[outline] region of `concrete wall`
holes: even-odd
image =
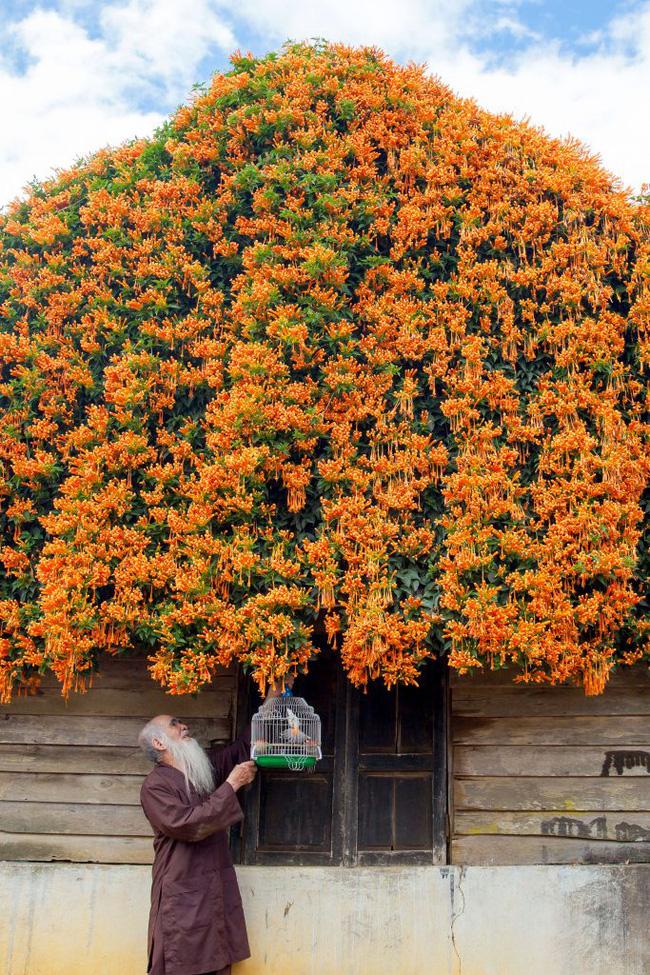
[[[240,868],[238,872],[249,925],[253,958],[237,967],[233,975],[449,975],[646,975],[650,970],[650,941],[646,932],[650,903],[650,866],[532,866],[528,867],[408,868]],[[148,867],[0,862],[0,972],[5,975],[145,975],[144,947],[150,876]]]

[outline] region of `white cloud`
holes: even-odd
[[[71,165],[76,159],[106,145],[115,145],[134,137],[148,134],[165,119],[167,112],[186,97],[202,59],[216,48],[230,51],[236,44],[235,38],[209,0],[132,0],[102,6],[99,35],[94,36],[74,18],[74,8],[82,4],[67,5],[65,12],[37,9],[5,30],[13,44],[28,59],[25,71],[12,70],[6,63],[0,67],[0,102],[3,106],[5,140],[0,148],[0,181],[3,203],[14,197],[33,176],[45,180],[55,169]],[[146,98],[159,109],[141,108]]]
[[[576,135],[600,156],[607,167],[636,189],[650,178],[650,127],[647,123],[647,93],[650,89],[650,0],[645,0],[594,33],[571,53],[557,42],[544,44],[523,22],[520,0],[216,0],[117,0],[99,5],[91,0],[59,0],[57,10],[34,9],[20,21],[4,26],[5,36],[26,60],[27,68],[11,67],[11,59],[0,60],[0,99],[3,106],[5,139],[0,151],[0,203],[13,197],[32,176],[47,178],[55,167],[62,167],[99,147],[150,133],[188,92],[192,83],[205,73],[205,58],[220,61],[245,38],[259,49],[278,47],[284,40],[322,37],[354,44],[375,44],[397,59],[423,62],[461,95],[473,97],[487,109],[529,118],[554,135]],[[504,41],[511,37],[513,54],[504,60]],[[85,26],[94,13],[96,30]]]
[[[356,45],[378,45],[390,54],[419,57],[428,53],[432,47],[451,42],[459,33],[464,17],[477,4],[475,0],[355,0],[248,0],[238,0],[237,15],[255,30],[261,37],[273,39],[277,44],[288,38],[293,40],[320,37]],[[223,8],[231,7],[230,0],[220,0]]]
[[[507,65],[500,67],[488,66],[464,47],[452,56],[444,52],[429,60],[429,69],[439,75],[460,94],[474,98],[484,107],[497,112],[511,113],[518,118],[529,117],[532,123],[543,126],[552,136],[576,136],[599,156],[604,166],[637,192],[643,183],[650,182],[650,130],[648,111],[648,93],[650,89],[650,2],[635,12],[614,20],[606,31],[600,33],[597,46],[582,56],[568,55],[559,46],[536,43],[528,47]]]
[[[113,50],[121,72],[146,82],[150,77],[162,81],[170,95],[178,91],[180,85],[187,86],[196,81],[195,72],[200,61],[214,47],[229,51],[237,45],[233,33],[212,8],[209,0],[132,0],[123,4],[104,7],[100,19],[107,45]]]

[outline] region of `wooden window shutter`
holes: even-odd
[[[342,864],[447,863],[446,670],[432,663],[423,669],[419,686],[387,690],[383,684],[373,683],[364,694],[350,686],[335,655],[325,650],[310,668],[309,674],[297,679],[294,692],[305,697],[322,717],[323,757],[314,774],[262,771],[244,797],[245,819],[242,829],[233,833],[234,857],[244,863]],[[243,681],[239,705],[239,726],[242,731],[260,702],[249,681]]]

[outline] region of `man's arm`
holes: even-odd
[[[207,750],[208,755],[213,766],[217,782],[224,781],[236,765],[250,758],[251,739],[250,727],[231,744],[223,747],[216,746]],[[271,686],[264,704],[271,698],[280,696],[285,686],[291,688],[294,681],[294,677],[287,677],[284,684],[278,682]]]
[[[207,750],[207,753],[214,770],[217,783],[224,782],[236,765],[249,760],[251,743],[250,730],[248,730],[228,746],[216,746]]]
[[[153,827],[171,838],[189,842],[197,842],[218,831],[226,829],[243,818],[243,814],[236,796],[236,789],[254,778],[254,765],[252,770],[242,765],[230,772],[234,782],[226,781],[198,805],[191,805],[189,801],[181,798],[176,790],[163,780],[152,784],[145,782],[141,790],[141,802],[146,816]]]

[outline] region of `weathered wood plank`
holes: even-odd
[[[546,778],[537,777],[501,778],[456,778],[454,784],[454,810],[560,810],[564,811],[650,810],[650,778],[576,778],[568,777]]]
[[[144,776],[136,775],[100,775],[55,773],[7,772],[0,772],[0,800],[23,801],[116,804],[139,804],[139,793]]]
[[[0,715],[0,743],[92,745],[97,746],[133,746],[143,725],[143,718],[123,717],[116,718],[73,715],[38,716],[10,714]],[[230,736],[230,721],[220,716],[213,719],[193,718],[190,725],[192,732],[202,744],[212,740],[224,740]]]
[[[62,745],[36,745],[2,744],[0,748],[0,771],[45,772],[144,775],[151,769],[151,764],[139,750],[131,747],[107,747]]]
[[[42,835],[32,835],[25,833],[14,834],[0,832],[0,846],[3,860],[20,861],[59,861],[134,864],[148,864],[152,862],[153,852],[151,839],[147,837]]]
[[[98,686],[85,693],[71,694],[67,700],[53,689],[42,690],[33,695],[17,697],[9,704],[0,707],[0,715],[56,715],[139,716],[145,720],[158,714],[171,714],[187,719],[198,717],[219,717],[229,718],[232,708],[234,690],[229,687],[207,690],[197,697],[186,695],[173,697],[151,687],[134,687],[132,682],[130,689],[106,689]]]
[[[105,747],[62,745],[39,745],[1,744],[0,749],[0,771],[83,773],[107,774],[145,774],[151,769],[151,764],[141,752],[139,748],[127,747]]]
[[[529,683],[514,683],[515,678],[520,676],[520,671],[513,668],[496,670],[483,669],[477,668],[462,676],[454,669],[450,667],[450,681],[452,688],[461,688],[471,686],[512,686],[516,688],[539,687],[546,688],[550,691],[558,690],[564,687],[577,685],[551,685],[545,684],[537,685]],[[650,668],[644,664],[637,664],[631,667],[617,669],[610,677],[605,692],[608,688],[621,687],[636,687],[650,684]],[[579,690],[584,693],[583,689],[578,685]]]
[[[623,687],[608,688],[603,695],[588,697],[578,688],[562,687],[553,688],[508,686],[504,687],[455,687],[452,698],[452,710],[455,715],[466,717],[515,716],[532,717],[538,715],[543,717],[578,715],[590,716],[611,715],[650,715],[650,683],[637,688]]]
[[[488,812],[456,812],[454,819],[454,834],[459,835],[523,835],[568,837],[594,841],[639,842],[650,844],[650,812],[628,811],[612,811],[597,813],[555,811],[525,812],[492,811]]]
[[[546,745],[598,745],[627,748],[632,741],[643,747],[650,747],[650,720],[646,717],[617,716],[614,720],[598,717],[575,716],[565,717],[474,718],[454,716],[452,720],[452,739],[457,744],[533,745],[540,747]]]
[[[152,831],[140,807],[131,805],[101,805],[69,803],[17,802],[0,802],[0,830],[11,833],[83,835],[114,836],[130,835],[141,836],[149,835]]]
[[[552,836],[546,837],[520,836],[461,836],[452,841],[452,863],[472,865],[505,865],[597,863],[650,863],[650,843],[610,843],[605,841],[596,843],[587,840]]]
[[[128,685],[123,682],[128,681],[132,684],[134,680],[142,680],[147,685],[157,689],[160,685],[152,679],[148,669],[148,662],[146,657],[113,657],[103,654],[100,659],[100,667],[92,676],[92,683],[95,687],[100,686],[121,688]],[[225,678],[234,682],[236,671],[236,665],[227,668],[219,667],[215,668],[214,681],[218,681]],[[49,670],[42,678],[42,686],[60,689],[60,683]]]
[[[528,746],[457,745],[454,749],[453,758],[454,774],[461,776],[571,776],[644,777],[650,775],[650,747],[632,744],[625,748],[609,748],[601,746],[559,746],[544,748]],[[0,764],[3,755],[0,748]]]

